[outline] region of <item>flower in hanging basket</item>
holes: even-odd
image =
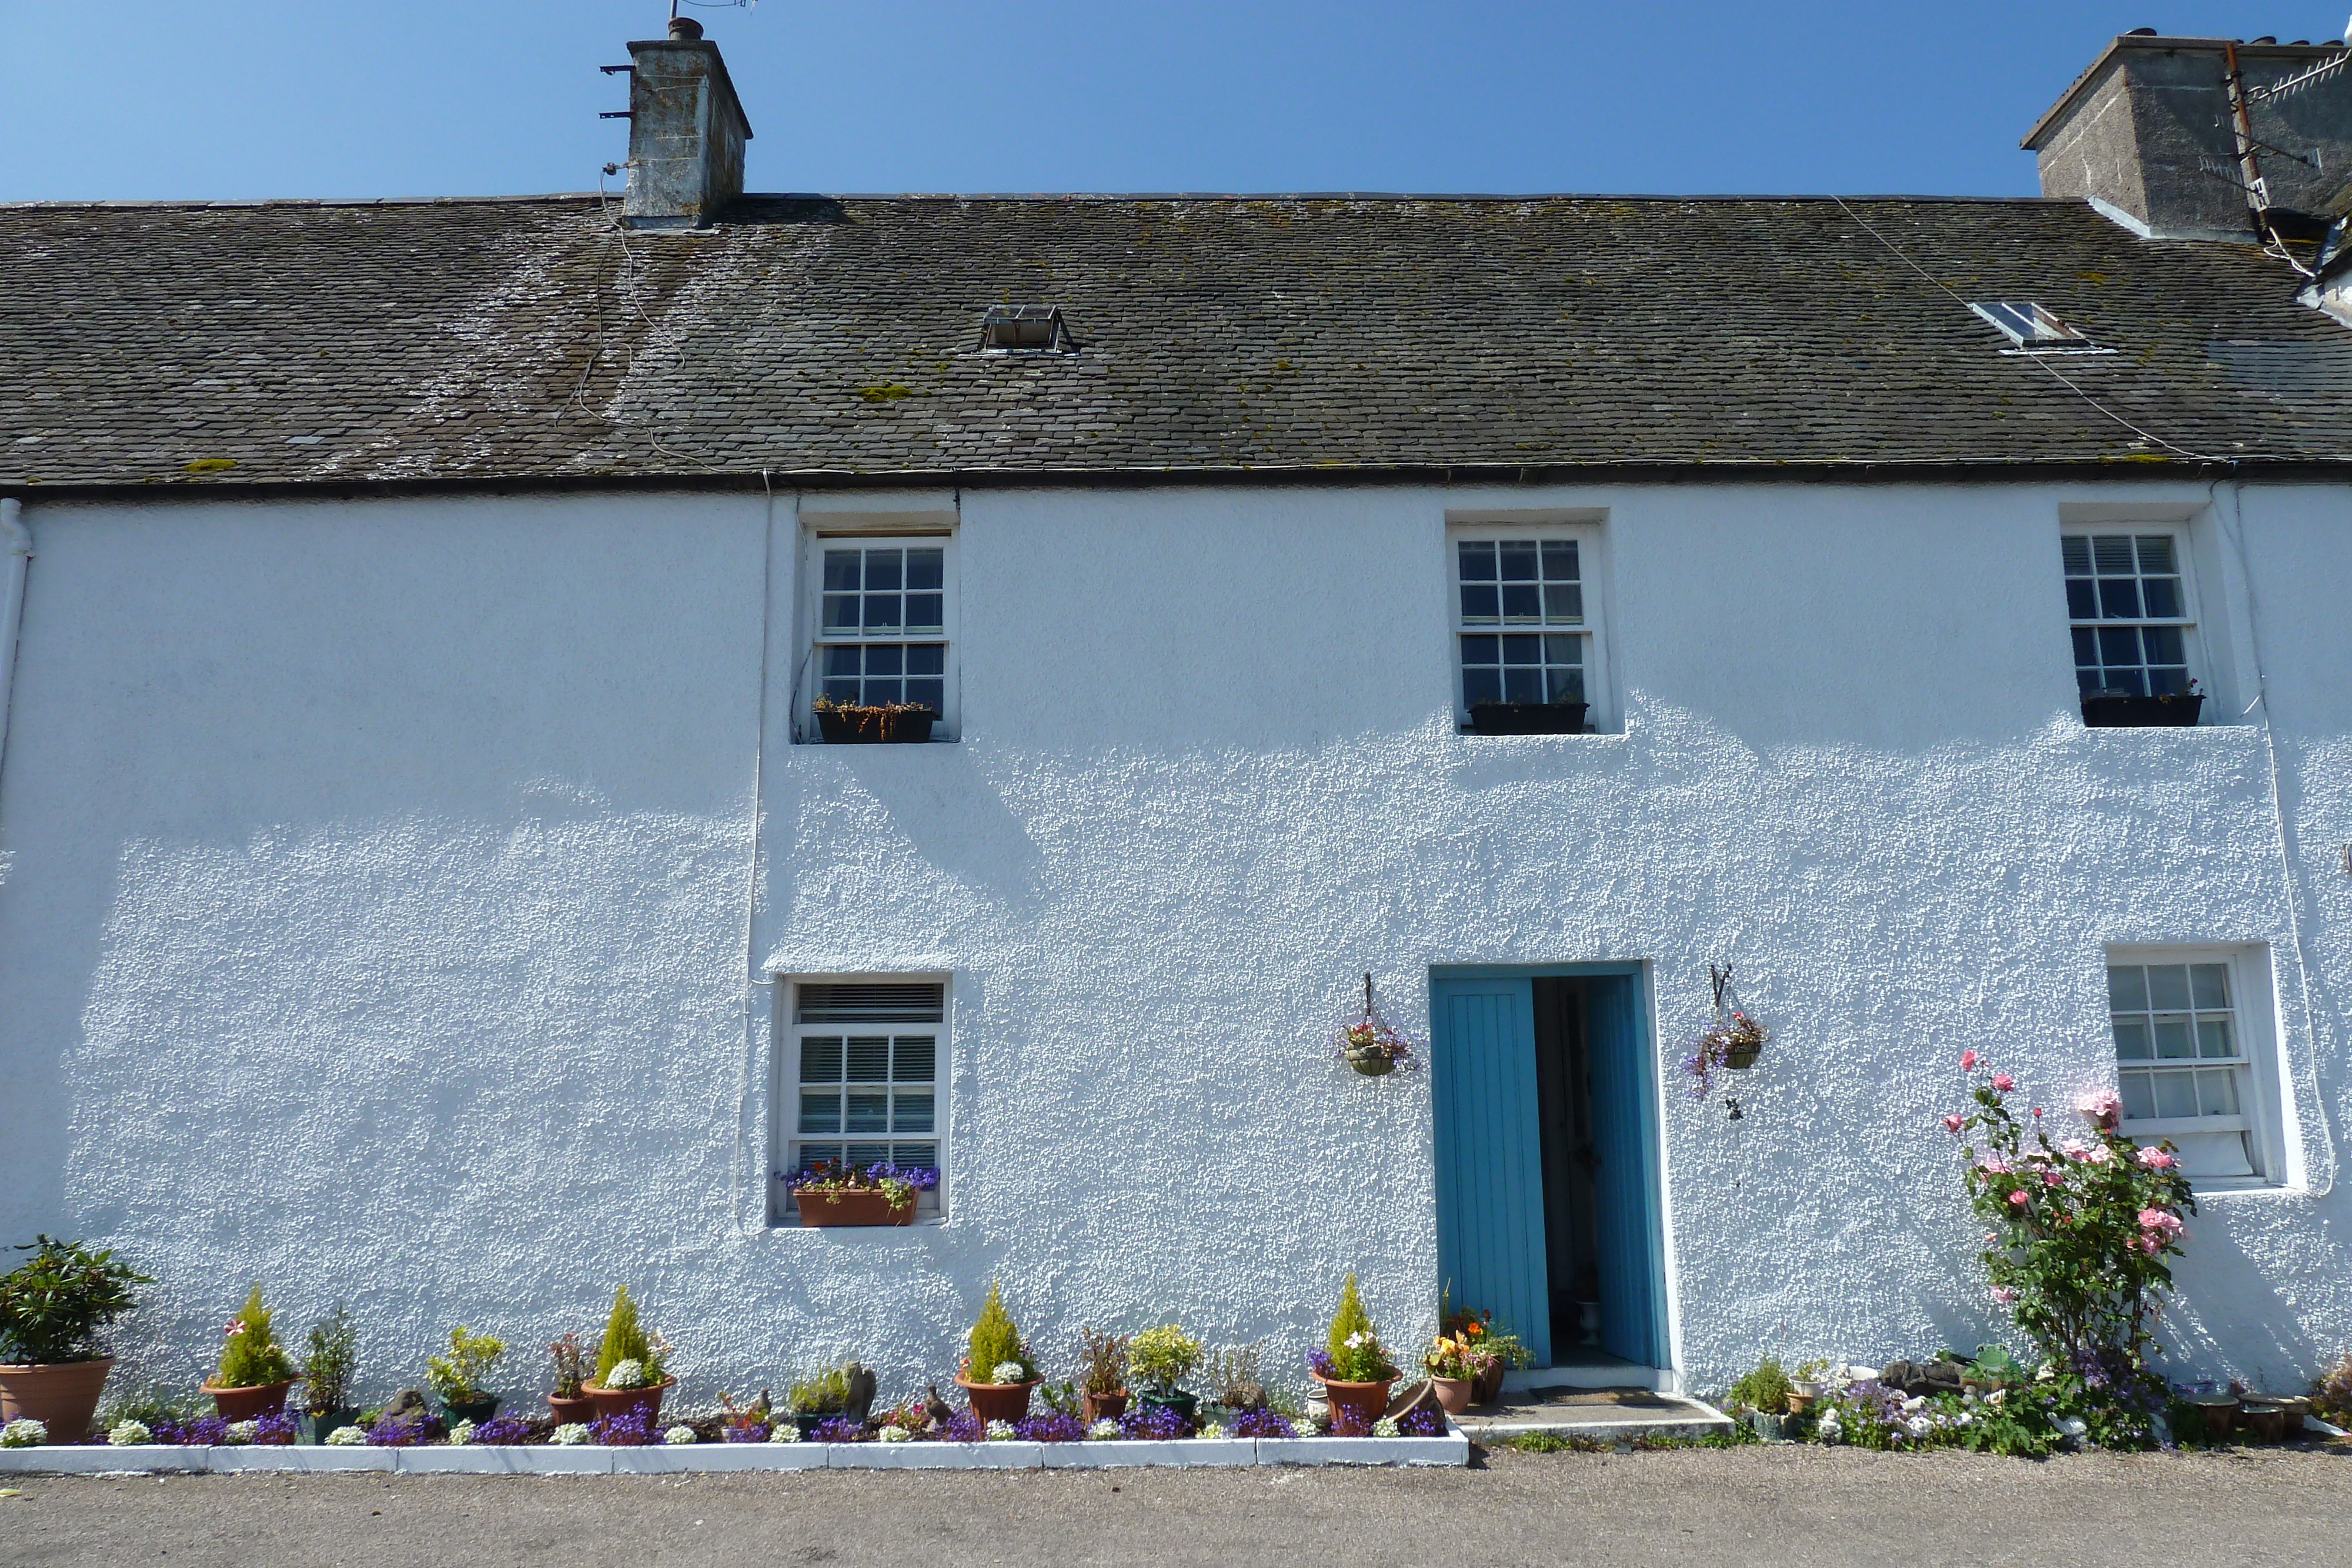
[[[1764,1044],[1770,1039],[1769,1031],[1758,1021],[1739,1010],[1722,1014],[1697,1037],[1693,1052],[1684,1058],[1681,1065],[1693,1081],[1691,1094],[1696,1099],[1708,1095],[1716,1074],[1727,1069],[1743,1071],[1753,1066]]]
[[[1401,1067],[1412,1071],[1420,1065],[1412,1041],[1376,1016],[1368,1016],[1340,1031],[1338,1038],[1336,1054],[1358,1071],[1370,1076],[1384,1075]]]

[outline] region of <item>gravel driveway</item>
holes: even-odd
[[[1911,1458],[1809,1448],[1610,1455],[1493,1453],[1469,1470],[1145,1470],[1080,1472],[798,1472],[664,1478],[502,1478],[367,1475],[9,1479],[26,1495],[0,1500],[0,1564],[268,1568],[334,1564],[368,1568],[551,1563],[573,1568],[830,1564],[1167,1564],[1306,1562],[1350,1568],[1386,1564],[2239,1564],[2343,1563],[2352,1533],[2352,1452],[2279,1451],[2171,1456],[2076,1456],[2038,1464],[1948,1453]]]

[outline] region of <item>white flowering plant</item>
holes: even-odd
[[[584,1446],[592,1442],[592,1434],[588,1426],[582,1423],[567,1423],[557,1426],[553,1430],[551,1439],[553,1444],[563,1446]]]
[[[258,1428],[258,1421],[251,1419],[231,1423],[226,1428],[225,1435],[230,1445],[248,1445],[255,1442]]]
[[[478,1425],[472,1420],[461,1420],[448,1430],[448,1441],[451,1445],[463,1446],[474,1442]]]
[[[884,1443],[903,1442],[912,1440],[915,1434],[906,1427],[895,1424],[883,1426],[877,1435],[877,1440]]]
[[[667,1428],[663,1433],[663,1444],[669,1446],[681,1446],[694,1444],[698,1440],[697,1433],[691,1427],[679,1423]]]
[[[148,1446],[152,1440],[152,1431],[146,1425],[134,1419],[127,1419],[118,1423],[109,1430],[108,1443],[116,1447]]]
[[[0,1448],[17,1448],[41,1446],[47,1443],[48,1436],[46,1425],[37,1419],[21,1418],[8,1421],[5,1427],[0,1427]]]
[[[1096,1421],[1087,1428],[1087,1440],[1099,1441],[1115,1440],[1122,1437],[1122,1430],[1118,1421],[1106,1418]]]
[[[987,1441],[1012,1441],[1018,1434],[1013,1423],[1002,1420],[991,1420],[986,1425],[985,1431]]]
[[[335,1428],[329,1433],[324,1441],[331,1446],[362,1446],[365,1445],[366,1434],[364,1429],[355,1425],[346,1425]]]
[[[636,1358],[628,1358],[616,1363],[602,1380],[604,1388],[618,1390],[636,1389],[650,1386],[653,1382],[644,1363]]]

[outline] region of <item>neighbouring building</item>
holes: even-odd
[[[617,1282],[642,1295],[695,1399],[856,1354],[894,1391],[945,1375],[990,1280],[1053,1366],[1080,1328],[1179,1321],[1290,1369],[1350,1268],[1399,1344],[1433,1326],[1441,1291],[1504,1315],[1563,1380],[1715,1388],[1759,1355],[1912,1356],[1998,1334],[1948,1136],[1964,1047],[1990,1053],[2057,1114],[2100,1085],[2189,1156],[2200,1198],[2168,1339],[2176,1376],[2292,1384],[2352,1345],[2352,1196],[2336,1189],[2352,1098],[2352,340],[2342,269],[2352,80],[2342,48],[2123,37],[2037,128],[2040,200],[1328,196],[838,197],[740,193],[749,119],[714,46],[688,23],[635,46],[627,197],[0,207],[0,486],[9,554],[0,630],[0,1228],[112,1244],[161,1279],[124,1340],[132,1378],[192,1382],[252,1281],[298,1325],[342,1300],[363,1323],[363,1386],[389,1392],[457,1322],[519,1347],[594,1328]],[[801,1228],[783,1176],[824,1156],[931,1167],[941,1179],[906,1229]],[[1773,1036],[1755,1067],[1695,1099],[1680,1064],[1721,964]],[[1427,1044],[1425,1071],[1359,1077],[1332,1052],[1370,977],[1380,1011]],[[817,700],[921,705],[929,744],[828,743]]]

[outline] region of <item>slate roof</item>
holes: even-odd
[[[703,232],[626,232],[593,196],[366,204],[13,205],[0,214],[0,486],[539,480],[600,476],[1055,477],[1286,472],[1340,479],[1371,472],[1768,465],[2034,465],[2209,460],[2352,463],[2352,331],[2293,300],[2300,278],[2250,246],[2140,240],[2077,203],[2035,199],[747,197],[730,221]],[[2040,360],[2015,355],[1964,299],[2038,299],[2115,353]],[[1079,348],[1064,355],[982,353],[978,323],[990,303],[1060,305]]]

